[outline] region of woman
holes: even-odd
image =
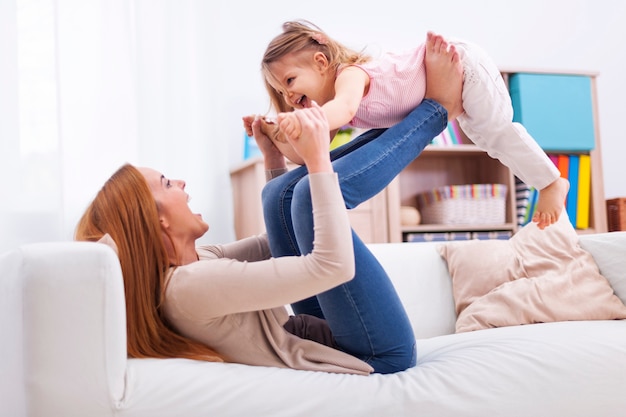
[[[355,276],[355,252],[345,206],[328,152],[328,124],[318,105],[292,114],[303,127],[301,137],[290,142],[304,160],[308,171],[307,180],[297,182],[306,187],[306,192],[293,192],[292,200],[295,210],[303,204],[311,208],[290,219],[290,224],[302,255],[270,258],[270,250],[266,236],[253,237],[226,245],[195,247],[195,241],[208,231],[208,224],[189,210],[184,182],[171,180],[153,169],[123,166],[104,185],[79,222],[76,233],[77,240],[114,242],[123,272],[127,309],[128,352],[131,357],[182,357],[205,360],[224,360],[246,364],[366,375],[372,372],[396,372],[415,364],[414,340],[410,328],[404,330],[409,347],[399,346],[400,360],[394,360],[397,351],[388,349],[386,329],[375,324],[370,335],[371,352],[365,354],[334,338],[333,325],[339,329],[360,326],[359,318],[353,314],[353,307],[338,296],[333,302],[330,296],[323,304],[326,321],[310,315],[288,316],[284,305],[319,294],[331,294],[344,291],[342,284],[358,280],[364,282],[350,289],[352,298],[374,295],[393,308],[377,312],[389,323],[403,322],[406,316],[396,296],[385,300],[387,292],[378,293],[379,280]],[[379,139],[399,133],[406,136],[431,138],[442,130],[446,122],[446,110],[430,100],[417,116],[382,134]],[[274,173],[284,171],[284,160],[261,130],[258,118],[251,126],[265,156],[268,169]],[[374,257],[368,251],[356,257],[359,263]],[[386,346],[382,354],[378,353],[378,345]],[[408,126],[420,119],[417,127]]]

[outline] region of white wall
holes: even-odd
[[[241,154],[238,138],[239,114],[263,112],[268,107],[258,70],[260,58],[268,41],[279,32],[282,21],[297,18],[305,18],[314,22],[330,35],[357,49],[368,46],[374,51],[404,49],[423,41],[427,30],[433,30],[442,34],[471,40],[485,48],[499,67],[598,72],[598,100],[606,198],[626,196],[626,181],[622,180],[625,170],[626,143],[620,118],[625,110],[626,80],[623,74],[626,66],[626,3],[609,0],[526,0],[522,1],[474,0],[422,1],[408,2],[404,0],[355,1],[319,0],[312,2],[299,2],[279,0],[268,0],[243,6],[243,2],[224,1],[220,3],[220,31],[223,35],[219,47],[223,83],[224,117],[219,119],[227,121],[222,126],[224,137],[235,138],[231,157],[234,163]]]
[[[355,0],[318,0],[314,2],[223,0],[0,0],[0,173],[5,183],[0,194],[0,252],[31,241],[70,239],[78,217],[103,182],[124,161],[154,167],[175,178],[187,179],[194,209],[201,212],[212,227],[204,242],[222,242],[234,239],[228,169],[242,161],[242,115],[267,111],[268,103],[259,72],[259,62],[266,45],[279,31],[284,20],[303,18],[313,21],[334,37],[357,50],[366,47],[371,53],[409,48],[423,41],[427,30],[474,41],[488,51],[499,67],[598,72],[598,100],[606,198],[626,196],[623,162],[626,149],[620,118],[625,109],[626,85],[622,73],[626,63],[626,4],[612,0],[526,0],[517,2],[497,0],[457,0],[424,2]],[[56,60],[48,63],[64,86],[74,82],[72,93],[62,92],[58,101],[59,113],[51,113],[60,125],[48,138],[59,150],[47,159],[24,167],[10,155],[17,155],[24,146],[18,121],[23,119],[15,104],[24,92],[19,90],[17,81],[26,79],[15,70],[18,33],[15,14],[23,2],[32,7],[50,7],[48,15],[58,18],[57,26],[48,19],[51,40],[57,35]],[[58,178],[53,185],[37,184],[28,170],[42,170],[47,165]],[[72,145],[86,153],[80,158],[62,156]],[[43,201],[50,215],[41,216]]]

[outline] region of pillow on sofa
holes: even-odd
[[[489,328],[554,321],[622,319],[626,318],[626,307],[616,295],[606,278],[602,276],[592,256],[580,246],[578,236],[571,224],[564,210],[558,222],[543,230],[539,229],[534,222],[522,227],[509,241],[495,240],[480,240],[448,242],[439,246],[440,255],[446,260],[451,277],[457,317],[456,332],[463,332]]]
[[[626,232],[613,232],[609,233],[601,233],[581,236],[580,243],[581,247],[591,253],[596,262],[602,275],[606,277],[618,297],[626,304]]]

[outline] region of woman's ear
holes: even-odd
[[[163,230],[167,230],[169,227],[169,223],[166,218],[162,215],[159,215],[159,218],[161,226]]]

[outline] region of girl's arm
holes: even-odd
[[[340,72],[335,81],[335,97],[322,106],[328,121],[330,130],[335,131],[348,124],[354,117],[369,85],[369,76],[361,68],[354,66],[348,66]]]

